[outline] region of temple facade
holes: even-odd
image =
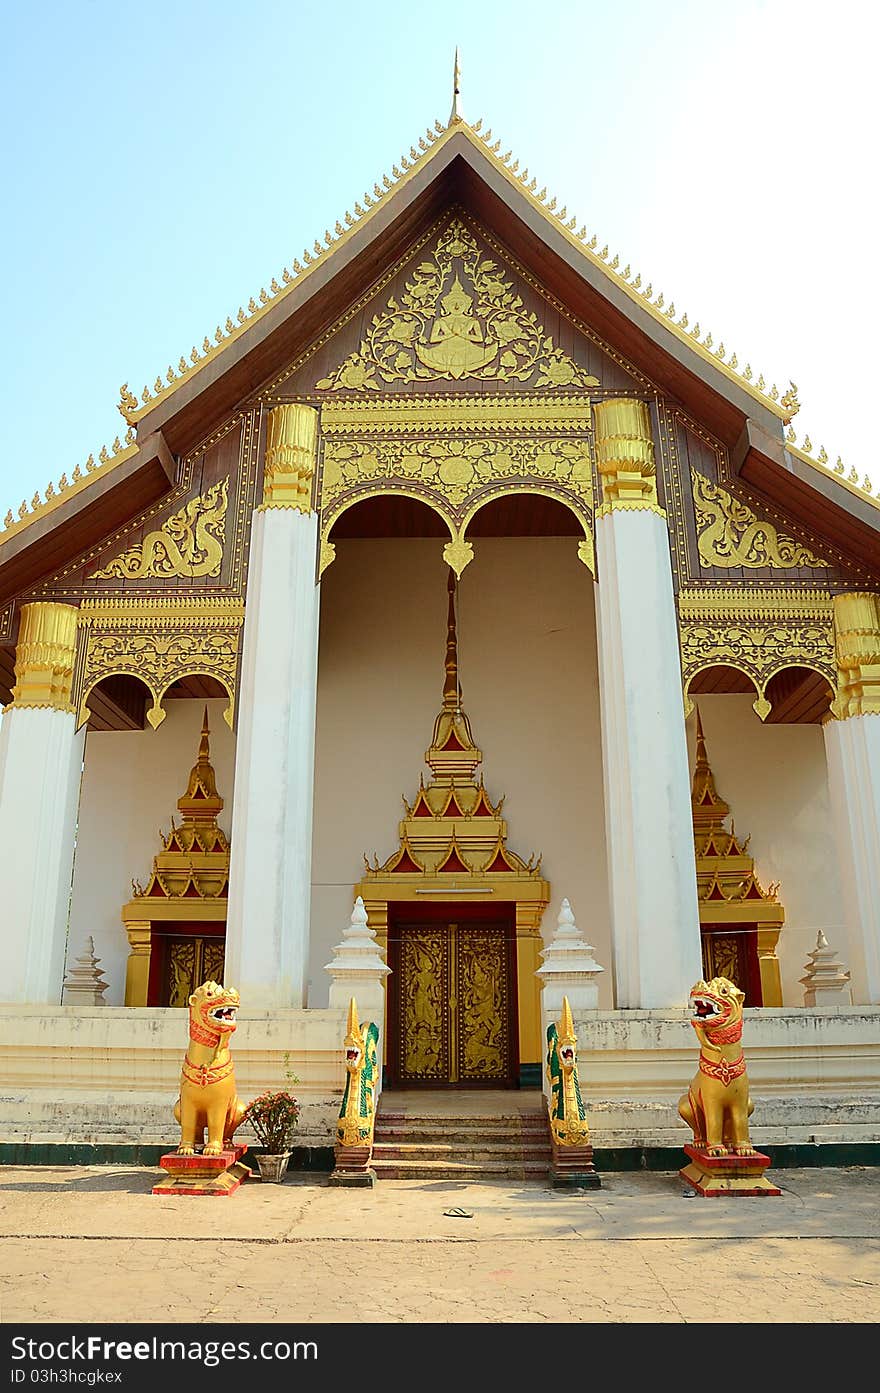
[[[121,388],[122,437],[6,518],[0,542],[0,842],[7,871],[0,1018],[34,1052],[24,1090],[41,1136],[69,1134],[44,1120],[73,1048],[80,1092],[105,1068],[123,1085],[122,1042],[146,1050],[148,1021],[170,1042],[190,992],[208,977],[237,986],[254,1062],[289,1054],[317,1108],[339,1094],[333,956],[359,898],[386,973],[381,1043],[386,1087],[527,1087],[541,1083],[545,1027],[539,970],[566,899],[596,958],[597,1007],[580,1019],[582,1073],[589,1080],[588,1040],[618,1060],[617,1093],[650,1070],[650,1021],[674,1033],[696,979],[727,975],[745,990],[747,1013],[774,1023],[766,1047],[800,1060],[788,1072],[816,1092],[833,1055],[836,1089],[863,1092],[862,1063],[880,1048],[880,495],[796,436],[797,388],[779,390],[626,268],[491,137],[453,109],[291,267],[141,392]],[[804,1004],[803,973],[820,936],[838,953],[847,986],[832,1011]],[[63,1002],[63,982],[90,942],[108,986],[100,1005]],[[165,1083],[151,1073],[144,1098],[159,1107]]]

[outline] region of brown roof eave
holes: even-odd
[[[144,440],[136,453],[105,474],[98,477],[68,500],[60,499],[57,506],[38,517],[18,534],[10,537],[0,546],[0,603],[24,591],[36,582],[67,564],[88,547],[96,544],[169,491],[176,476],[176,462],[160,432],[154,432]]]
[[[813,532],[854,558],[880,577],[880,509],[823,471],[802,461],[773,436],[769,435],[752,419],[745,422],[739,441],[730,453],[731,466],[735,474]]]

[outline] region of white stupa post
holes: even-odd
[[[68,969],[63,984],[62,1005],[105,1005],[104,994],[109,984],[104,978],[94,948],[94,938],[88,935],[82,952]]]
[[[604,501],[596,511],[597,613],[607,853],[612,920],[613,971],[616,1008],[659,1008],[684,1005],[702,970],[695,864],[679,647],[666,518],[657,501],[656,474],[649,412],[645,403],[634,399],[608,399],[594,407],[595,445]]]
[[[848,941],[847,954],[852,976],[853,1001],[857,1004],[880,1004],[880,594],[856,593],[834,596],[834,617],[839,692],[823,728],[834,833],[843,890],[843,902]]]
[[[830,1008],[852,1005],[851,975],[838,960],[836,950],[830,946],[821,928],[818,932],[816,947],[809,955],[805,968],[805,975],[799,979],[804,986],[804,1005],[810,1007],[817,1006]]]
[[[343,929],[342,941],[333,948],[333,960],[324,966],[330,977],[329,1006],[348,1009],[352,996],[356,999],[361,1022],[374,1022],[379,1028],[378,1056],[381,1061],[384,1056],[385,997],[385,979],[391,970],[384,961],[375,931],[369,925],[363,898],[359,895],[355,901],[349,924]],[[376,1083],[377,1092],[381,1085],[381,1077]]]
[[[576,922],[569,900],[565,897],[561,903],[555,934],[541,953],[542,963],[536,974],[541,981],[542,1015],[544,1027],[558,1019],[562,1009],[563,998],[567,997],[573,1012],[598,1009],[598,977],[605,969],[593,958],[594,951]]]
[[[580,1012],[598,1009],[598,976],[605,970],[594,958],[593,949],[576,923],[569,900],[563,897],[553,937],[541,952],[542,965],[535,971],[541,985],[541,1014],[543,1033],[542,1048],[546,1046],[546,1032],[550,1024],[559,1020],[563,1009],[563,999],[567,998],[571,1011],[576,1015]],[[549,1097],[550,1082],[545,1068],[541,1070],[544,1093]]]
[[[0,1000],[19,1003],[60,1005],[61,1000],[85,730],[77,731],[71,696],[76,647],[77,608],[49,601],[22,605],[15,661],[15,684],[0,726],[0,845],[8,872],[4,878],[4,930],[0,944]]]
[[[302,404],[285,404],[269,412],[263,498],[254,513],[249,564],[237,729],[225,969],[226,980],[238,988],[244,1009],[305,1006],[309,939],[319,600],[316,578],[318,519],[312,505],[317,439],[317,412]]]

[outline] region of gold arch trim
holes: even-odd
[[[443,549],[444,560],[460,575],[473,557],[473,546],[466,535],[469,522],[486,503],[505,496],[539,494],[560,502],[574,513],[585,530],[578,557],[593,571],[593,472],[590,400],[585,394],[477,397],[448,395],[411,397],[351,398],[326,403],[322,410],[323,456],[319,493],[321,524],[320,574],[336,556],[330,534],[336,521],[353,503],[380,496],[405,496],[427,504],[449,526],[450,540]]]
[[[815,673],[826,681],[830,687],[833,701],[837,688],[827,670],[813,662],[793,660],[784,661],[764,673],[760,679],[742,663],[735,661],[712,661],[692,670],[686,677],[683,687],[686,719],[696,709],[690,693],[693,680],[703,672],[723,667],[738,671],[747,678],[753,685],[756,695],[753,708],[761,720],[765,721],[773,708],[766,696],[766,690],[772,680],[782,672],[796,670],[807,670]]]
[[[165,720],[164,697],[175,682],[190,676],[212,677],[222,685],[230,701],[223,718],[232,729],[241,632],[245,607],[240,600],[207,597],[201,600],[135,601],[124,603],[84,602],[79,613],[78,646],[74,695],[79,727],[89,719],[88,699],[98,683],[111,676],[133,676],[142,682],[153,699],[146,718],[154,730]]]

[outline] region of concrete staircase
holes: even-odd
[[[484,1104],[485,1111],[475,1111],[472,1094],[468,1110],[456,1110],[455,1103],[462,1096],[457,1094],[427,1095],[424,1103],[417,1101],[405,1108],[395,1106],[395,1094],[381,1096],[375,1127],[372,1165],[378,1179],[501,1180],[547,1178],[550,1161],[549,1128],[543,1107],[515,1108],[500,1112]],[[443,1098],[442,1105],[432,1107],[430,1099]]]

